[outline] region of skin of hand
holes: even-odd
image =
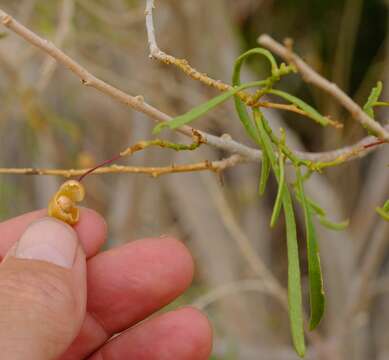
[[[100,252],[106,236],[106,225],[102,217],[92,210],[82,208],[79,223],[73,228],[55,219],[46,217],[46,210],[37,211],[0,223],[0,358],[11,360],[79,360],[83,359],[98,360],[206,360],[210,356],[212,344],[212,332],[208,319],[198,311],[189,307],[148,317],[175,299],[189,286],[193,276],[193,261],[187,249],[177,240],[167,237],[145,239],[131,242],[120,247]]]

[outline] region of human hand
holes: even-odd
[[[0,273],[0,339],[1,359],[14,360],[50,360],[54,359],[69,360],[89,359],[94,360],[205,360],[209,357],[211,346],[211,331],[207,319],[195,309],[185,308],[153,317],[133,327],[182,293],[190,284],[193,274],[193,264],[189,253],[181,243],[171,238],[158,238],[135,241],[117,248],[98,253],[106,235],[106,226],[104,220],[92,210],[82,209],[80,221],[73,229],[67,225],[51,218],[45,218],[45,210],[34,212],[0,223]],[[108,341],[115,334],[122,333]]]

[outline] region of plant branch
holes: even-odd
[[[377,122],[366,114],[359,105],[354,102],[350,97],[335,84],[330,82],[315,71],[298,56],[287,47],[282,45],[269,36],[267,35],[261,35],[258,40],[259,44],[267,48],[287,61],[295,65],[302,77],[307,83],[311,83],[329,94],[333,97],[348,110],[354,119],[359,122],[362,126],[370,131],[379,138],[383,140],[389,141],[389,132]]]
[[[232,86],[221,81],[210,78],[207,74],[202,73],[197,70],[190,65],[187,60],[183,59],[178,59],[171,55],[167,54],[160,49],[157,44],[155,33],[153,17],[154,0],[147,0],[145,13],[146,17],[146,27],[148,39],[150,55],[149,54],[150,58],[156,59],[168,65],[174,65],[184,72],[187,75],[193,79],[201,82],[208,86],[212,87],[220,91],[225,91],[230,90]],[[243,101],[247,100],[250,96],[242,91],[239,95],[241,96]]]
[[[91,87],[137,111],[143,113],[157,122],[169,121],[173,118],[145,102],[143,96],[132,96],[98,78],[58,48],[51,42],[42,38],[21,24],[1,9],[0,10],[0,22],[9,29],[17,34],[31,44],[39,48],[53,58],[59,63],[67,68],[77,76],[81,81],[83,85]],[[205,140],[207,144],[211,145],[228,152],[235,153],[252,160],[257,160],[261,158],[261,153],[249,147],[243,145],[229,138],[221,138],[202,131],[199,131]],[[193,130],[190,126],[182,126],[176,130],[187,136],[192,136]]]
[[[0,20],[3,25],[20,36],[31,44],[39,48],[54,59],[60,64],[66,67],[78,77],[84,85],[89,86],[141,113],[145,114],[157,122],[170,121],[171,117],[145,102],[142,96],[131,96],[98,78],[92,74],[85,68],[75,61],[49,41],[40,37],[0,9]],[[361,149],[366,145],[375,142],[376,138],[372,136],[368,136],[356,144],[332,151],[316,153],[293,151],[297,156],[304,160],[309,160],[315,162],[328,162],[336,160],[339,156],[345,156],[347,161],[364,156],[379,146]],[[244,145],[234,140],[227,134],[220,137],[212,135],[202,131],[198,131],[204,139],[207,144],[233,154],[237,154],[241,157],[240,162],[259,162],[263,156],[261,151]],[[192,137],[194,129],[189,126],[183,126],[176,130],[187,136]],[[9,169],[16,173],[24,174],[23,169]],[[384,129],[389,131],[389,124]],[[351,157],[346,155],[351,153]],[[66,172],[71,170],[62,170]]]
[[[265,283],[262,279],[246,279],[224,284],[213,289],[197,298],[191,305],[201,310],[203,310],[207,307],[215,302],[220,300],[224,298],[229,295],[242,292],[247,292],[252,291],[259,292],[266,295],[272,295]]]
[[[377,139],[373,136],[368,136],[357,143],[340,149],[326,152],[313,153],[294,151],[294,154],[304,160],[322,163],[321,167],[328,162],[334,162],[341,163],[340,158],[343,163],[366,156],[382,145],[381,143],[377,144],[373,142]],[[191,171],[189,167],[178,168],[174,166],[162,167],[142,167],[120,166],[114,165],[112,166],[100,168],[92,173],[96,174],[123,173],[137,173],[150,174],[157,173],[156,176],[163,175],[170,173]],[[70,177],[83,175],[88,169],[50,169],[28,168],[0,168],[0,174],[29,175],[46,175]],[[253,150],[254,154],[250,154],[250,156],[243,156],[235,154],[226,159],[210,162],[212,166],[217,168],[214,171],[222,170],[239,164],[261,160],[262,154],[259,150]],[[205,167],[201,168],[202,163],[204,167],[205,161],[197,164],[192,171],[213,170]],[[202,137],[204,132],[199,132]],[[376,146],[368,146],[373,144]]]
[[[216,80],[210,77],[206,74],[200,72],[190,65],[186,59],[178,59],[171,55],[166,53],[160,49],[157,43],[156,38],[153,18],[154,0],[147,0],[145,13],[146,17],[146,27],[148,38],[150,57],[168,65],[174,65],[189,77],[206,85],[214,88],[220,91],[228,91],[234,87],[229,84],[224,83],[220,80]],[[260,107],[280,109],[297,113],[301,115],[309,117],[309,115],[303,110],[291,104],[280,104],[267,101],[265,102],[258,102],[258,98],[263,95],[263,91],[258,91],[253,95],[243,90],[236,94],[245,104],[251,107]],[[337,128],[341,128],[343,125],[335,121],[329,120],[329,124]]]
[[[158,146],[162,148],[169,148],[178,151],[193,150],[197,149],[200,145],[204,143],[204,139],[202,137],[199,133],[194,131],[193,134],[193,143],[189,145],[183,144],[174,143],[164,140],[157,139],[146,141],[141,141],[127,148],[112,158],[105,161],[101,163],[90,169],[80,176],[78,180],[80,182],[87,176],[98,169],[105,166],[117,161],[121,158],[127,156],[131,156],[135,153],[143,150],[149,147],[154,146]]]
[[[232,155],[231,157],[217,161],[210,161],[206,160],[201,162],[189,164],[179,165],[173,164],[169,166],[161,167],[145,167],[114,165],[95,169],[91,174],[105,174],[120,173],[147,174],[155,178],[167,174],[188,172],[207,171],[212,171],[216,173],[219,173],[228,168],[244,162],[244,159],[237,155]],[[58,169],[36,168],[0,168],[0,174],[17,175],[45,175],[60,176],[68,178],[84,175],[89,169]]]
[[[358,265],[359,270],[356,275],[353,281],[344,313],[345,319],[343,323],[345,327],[340,330],[346,331],[347,326],[353,318],[361,309],[368,299],[371,294],[372,288],[372,279],[378,272],[387,252],[389,241],[388,234],[389,226],[387,222],[380,220],[370,240],[370,245],[366,252],[361,264]]]

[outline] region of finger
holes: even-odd
[[[141,320],[167,304],[177,297],[189,286],[193,276],[193,260],[185,246],[180,242],[171,238],[159,238],[155,239],[146,239],[133,242],[118,248],[107,251],[97,255],[88,262],[88,311],[93,314],[104,327],[107,332],[111,334],[121,331]]]
[[[183,244],[172,238],[159,238],[134,241],[121,247],[104,252],[94,257],[88,261],[88,292],[87,317],[79,335],[63,359],[83,358],[99,347],[114,334],[124,330],[153,313],[170,302],[182,293],[189,285],[193,276],[193,261],[190,254]]]
[[[56,358],[62,354],[72,342],[80,330],[85,315],[86,305],[86,266],[85,255],[78,241],[76,232],[69,226],[52,218],[44,218],[32,223],[22,235],[0,266],[0,341],[1,357],[5,359],[13,359],[48,360]]]
[[[173,359],[188,360],[208,360],[210,355],[212,346],[212,333],[210,325],[207,319],[197,310],[190,308],[187,308],[164,314],[149,320],[123,333],[106,344],[91,357],[90,360],[117,360],[121,359],[134,360],[169,360]]]
[[[97,253],[104,242],[106,238],[107,226],[103,218],[99,214],[92,210],[87,208],[81,208],[80,220],[76,226],[74,226],[87,257],[91,257]],[[20,237],[28,226],[33,221],[47,216],[47,209],[37,210],[0,223],[0,260]]]
[[[58,360],[67,360],[84,359],[99,348],[111,337],[89,312],[87,312],[83,323],[79,333],[73,343],[69,346],[67,350]]]

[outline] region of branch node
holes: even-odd
[[[137,95],[136,97],[135,95],[135,100],[141,104],[145,103],[143,102],[145,101],[143,96],[141,95]]]
[[[4,15],[2,19],[2,22],[4,26],[9,26],[13,20],[13,18],[9,15]]]
[[[229,141],[227,140],[232,140],[232,138],[230,134],[226,133],[224,133],[221,137],[222,140],[226,140]]]

